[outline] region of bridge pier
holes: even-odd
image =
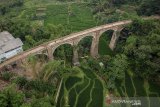
[[[78,56],[79,58],[78,53],[78,48],[77,47],[73,47],[73,58],[72,59],[73,65],[79,65],[79,59]]]
[[[98,55],[98,47],[99,43],[100,33],[98,30],[93,37],[91,46],[90,53],[93,58],[96,58]]]
[[[73,42],[72,40],[73,44],[72,47],[73,45],[73,52],[72,61],[73,65],[77,66],[78,64],[79,66],[79,58],[78,51],[79,47],[78,49],[79,37],[77,40],[76,38]]]
[[[52,61],[54,59],[52,49],[51,47],[47,47],[47,51],[49,60]]]
[[[112,51],[115,49],[117,42],[120,36],[120,31],[122,30],[117,29],[119,30],[115,30],[112,36],[109,46]]]

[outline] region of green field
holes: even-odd
[[[57,25],[61,24],[62,25],[67,29],[71,30],[71,32],[75,32],[87,29],[88,28],[90,28],[96,26],[96,21],[93,17],[92,13],[90,9],[87,5],[88,4],[69,4],[71,5],[65,4],[61,4],[63,5],[51,5],[47,6],[47,10],[46,14],[47,13],[45,21],[45,25],[50,24]]]
[[[88,69],[81,68],[84,71],[80,72],[81,74],[74,75],[70,76],[66,76],[68,77],[64,78],[63,83],[61,87],[60,93],[58,98],[57,107],[63,107],[69,105],[71,106],[69,107],[103,107],[104,95],[104,91],[103,84],[93,72]],[[82,75],[80,78],[78,75]]]
[[[40,1],[36,0],[33,2],[26,0],[25,4],[22,8],[17,14],[16,18],[23,19],[28,21],[32,23],[31,24],[36,26],[37,24],[42,23],[41,25],[45,27],[49,24],[57,26],[57,25],[61,25],[67,30],[71,33],[73,32],[77,32],[83,30],[94,27],[97,25],[99,25],[101,24],[96,22],[98,21],[94,18],[91,8],[90,8],[87,3],[74,3],[58,2],[55,0]],[[38,14],[45,14],[45,16],[41,17],[35,16]],[[41,8],[45,8],[45,11],[41,12],[36,10],[41,9]]]

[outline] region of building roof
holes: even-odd
[[[23,45],[22,41],[18,38],[14,38],[9,32],[5,31],[3,32],[1,32],[0,35],[0,54],[4,53],[11,50],[19,47]]]

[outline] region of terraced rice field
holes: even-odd
[[[136,97],[141,99],[142,107],[157,107],[154,105],[160,105],[160,87],[159,87],[155,84],[153,82],[147,81],[142,78],[130,75],[130,73],[126,73],[124,84],[122,86],[121,84],[118,80],[116,83],[117,91],[121,97]]]
[[[93,72],[87,69],[83,69],[83,72],[81,72],[82,77],[76,76],[69,76],[65,78],[64,79],[63,84],[62,84],[58,100],[57,105],[57,107],[62,107],[66,106],[71,107],[103,107],[104,97],[104,91],[103,84]]]

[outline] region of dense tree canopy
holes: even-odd
[[[158,29],[159,29],[160,22],[158,20],[156,23],[152,21],[148,21],[138,20],[140,21],[135,21],[132,25],[131,29],[130,27],[131,34],[127,40],[124,48],[124,52],[128,57],[130,61],[131,66],[134,70],[134,71],[138,73],[142,76],[146,78],[147,78],[152,75],[157,75],[158,72],[159,74],[160,68],[159,66],[160,58],[159,54],[160,48],[159,49],[160,43],[160,33]],[[135,30],[135,29],[139,29],[140,30]]]
[[[3,15],[10,11],[10,9],[13,9],[11,8],[22,6],[24,2],[24,0],[1,0],[0,3],[0,15]]]
[[[138,13],[141,15],[154,15],[155,14],[160,15],[160,0],[143,0],[143,1],[140,6],[138,10]]]

